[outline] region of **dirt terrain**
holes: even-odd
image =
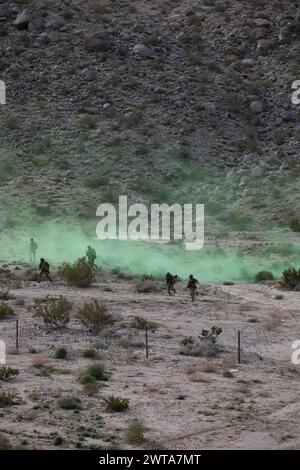
[[[15,319],[0,321],[0,337],[7,342],[7,366],[19,368],[20,374],[10,382],[1,382],[0,394],[12,392],[18,399],[18,404],[1,408],[0,436],[8,438],[12,444],[32,449],[54,449],[59,444],[62,449],[87,448],[202,449],[299,449],[299,389],[300,367],[291,363],[292,342],[300,338],[300,328],[298,320],[300,293],[282,292],[275,283],[259,284],[201,285],[198,299],[192,304],[183,282],[178,284],[176,296],[167,296],[163,283],[157,282],[157,293],[136,293],[136,280],[101,274],[92,288],[84,289],[69,288],[59,281],[41,283],[25,282],[10,291],[11,299],[5,302],[13,307],[19,321],[19,351],[15,347]],[[67,328],[60,331],[46,331],[40,319],[35,318],[26,308],[36,298],[48,295],[63,295],[74,303],[72,318]],[[92,299],[102,300],[118,320],[114,327],[97,335],[88,334],[76,317],[76,307]],[[218,340],[221,350],[218,356],[210,359],[182,355],[180,342],[186,337],[198,337],[203,329],[213,325],[221,326],[223,331]],[[86,395],[78,380],[79,374],[94,362],[103,362],[111,376],[95,396]],[[133,328],[130,323],[136,315],[158,324],[155,332],[149,332],[149,359],[145,358],[144,331]],[[136,445],[127,443],[124,436],[129,425],[136,418],[144,424],[144,442]],[[119,413],[106,411],[102,397],[113,395],[129,399],[129,409]],[[81,410],[66,410],[58,408],[57,399],[62,395],[74,395],[81,400]],[[98,359],[81,358],[82,351],[92,346],[98,350]],[[68,358],[64,360],[54,359],[54,352],[61,345],[68,350]],[[241,364],[237,364],[237,330],[241,331]]]

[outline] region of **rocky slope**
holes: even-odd
[[[7,85],[7,104],[0,107],[1,215],[6,227],[19,223],[24,209],[30,221],[39,221],[48,216],[85,220],[94,216],[96,207],[101,201],[114,202],[120,194],[128,194],[133,201],[194,201],[207,203],[208,214],[221,224],[236,222],[239,229],[265,219],[285,224],[298,215],[299,199],[298,194],[300,166],[297,160],[299,149],[299,107],[291,103],[292,81],[299,79],[300,11],[296,1],[235,0],[137,1],[27,1],[0,3],[0,77]]]

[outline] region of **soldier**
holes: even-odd
[[[171,291],[175,292],[174,293],[175,295],[176,291],[174,286],[178,276],[177,275],[173,276],[172,274],[168,272],[165,277],[166,281],[167,288],[169,295],[171,295]]]
[[[31,238],[29,248],[29,252],[30,262],[32,262],[36,263],[36,253],[38,246],[36,242],[35,242],[33,238]]]
[[[88,261],[92,269],[97,269],[95,262],[96,257],[97,257],[95,249],[94,249],[90,246],[88,246],[86,254],[86,256],[88,259]]]
[[[52,280],[49,273],[50,269],[49,263],[43,258],[40,259],[39,270],[40,270],[38,282],[40,283],[43,275],[51,282],[52,282]]]
[[[189,290],[192,301],[193,302],[194,302],[196,294],[198,297],[197,284],[200,282],[191,274],[189,277],[187,287]]]

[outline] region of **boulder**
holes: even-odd
[[[133,51],[135,55],[142,57],[151,58],[154,56],[153,51],[148,47],[142,43],[138,43],[133,47]]]
[[[252,103],[251,101],[250,107],[251,111],[256,114],[262,113],[264,110],[264,106],[262,101],[253,101]]]
[[[270,20],[269,22],[268,20],[261,18],[256,18],[254,21],[256,27],[261,28],[266,28],[271,26]]]
[[[17,16],[16,20],[15,20],[14,24],[17,28],[21,30],[24,29],[28,29],[29,23],[33,20],[35,16],[34,14],[34,10],[30,8],[26,8],[22,10],[21,10]]]
[[[256,28],[254,32],[255,38],[256,40],[265,39],[268,35],[268,30],[264,28],[257,28],[257,30]]]
[[[274,41],[272,40],[265,39],[261,39],[257,41],[257,50],[262,51],[267,51],[274,47]]]

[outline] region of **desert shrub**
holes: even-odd
[[[294,218],[290,221],[290,225],[289,225],[291,230],[295,232],[300,232],[300,220],[296,218]]]
[[[300,269],[290,268],[288,268],[288,269],[284,271],[282,275],[282,279],[280,282],[281,286],[288,289],[294,289],[298,286],[300,285]]]
[[[54,358],[57,359],[66,359],[68,354],[66,349],[63,347],[59,347],[59,349],[58,347],[54,353]]]
[[[0,435],[0,450],[12,450],[13,448],[13,447],[9,441],[6,437]]]
[[[54,446],[59,446],[63,444],[63,442],[64,442],[62,437],[60,436],[56,436],[53,441]]]
[[[98,381],[107,381],[109,377],[109,375],[107,371],[106,370],[104,365],[100,363],[89,366],[86,371],[81,374],[80,375],[78,380],[81,385],[95,383]]]
[[[134,339],[130,333],[129,335],[122,337],[118,340],[118,346],[122,348],[143,348],[145,343],[138,338]]]
[[[86,358],[97,358],[98,354],[97,350],[93,348],[88,348],[81,353],[81,357]]]
[[[95,382],[89,382],[84,384],[83,385],[83,391],[86,395],[91,396],[93,396],[97,394],[99,390],[99,387],[97,383]]]
[[[6,382],[14,378],[19,374],[19,370],[3,365],[4,366],[0,366],[0,381],[2,381]]]
[[[9,290],[7,289],[0,289],[0,300],[9,300],[10,296],[9,295]]]
[[[255,276],[255,280],[258,282],[272,280],[274,280],[274,277],[272,272],[266,271],[259,271]]]
[[[90,286],[95,279],[95,275],[93,270],[89,263],[87,262],[85,258],[81,258],[72,264],[66,263],[59,267],[58,273],[61,278],[62,279],[67,282],[68,285],[80,288],[85,288]]]
[[[33,282],[37,282],[39,279],[39,274],[37,272],[30,269],[28,271],[27,269],[25,273],[24,274],[24,280],[30,281]]]
[[[189,336],[190,337],[186,337],[182,339],[180,344],[183,346],[190,345],[188,344],[193,344],[194,342],[194,341],[193,337]]]
[[[44,322],[45,326],[49,328],[62,328],[66,327],[70,320],[70,312],[72,308],[72,303],[63,296],[53,297],[40,298],[34,299],[34,303],[29,308],[29,310],[33,310],[36,317],[41,318]]]
[[[144,318],[139,316],[135,316],[133,320],[130,322],[130,326],[131,328],[135,328],[141,330],[145,330],[147,326],[148,330],[155,331],[157,330],[158,326],[157,324],[153,322],[149,322],[145,319]]]
[[[214,357],[218,355],[220,351],[220,349],[217,344],[217,340],[218,336],[222,333],[222,328],[216,326],[212,326],[211,331],[203,329],[200,336],[198,341],[196,340],[192,342],[190,340],[181,348],[180,353],[184,355],[192,356],[197,357],[206,357],[204,358]]]
[[[158,291],[158,288],[156,284],[153,280],[149,279],[145,279],[144,281],[143,279],[138,282],[137,282],[135,290],[139,293],[154,293]]]
[[[129,425],[126,431],[125,435],[125,439],[128,444],[141,444],[144,440],[144,426],[138,419],[134,419]]]
[[[2,302],[0,305],[0,320],[3,319],[11,317],[15,315],[15,313],[13,309],[8,305]]]
[[[98,333],[106,327],[110,326],[114,324],[115,320],[112,315],[108,313],[107,308],[104,303],[99,303],[95,300],[90,303],[86,303],[82,308],[78,310],[78,317],[84,326],[92,333]]]
[[[209,341],[203,342],[196,341],[192,344],[189,344],[182,347],[180,351],[182,355],[197,357],[203,357],[207,358],[212,357],[216,357],[220,351],[219,347],[216,344]]]
[[[217,341],[218,336],[222,333],[222,328],[216,326],[212,326],[210,331],[208,330],[203,329],[201,333],[201,336],[199,337],[201,341],[207,341],[213,343],[214,345]]]
[[[59,408],[67,410],[73,410],[80,409],[81,407],[81,403],[80,399],[73,396],[65,395],[66,396],[62,396],[57,400],[57,404]]]
[[[81,385],[92,384],[97,382],[95,378],[88,373],[87,372],[83,372],[85,373],[80,374],[78,380]]]
[[[104,403],[105,401],[107,411],[116,412],[120,412],[128,409],[129,407],[129,400],[119,397],[111,395],[105,398],[104,399]]]
[[[105,367],[104,364],[100,363],[99,363],[91,365],[87,369],[87,373],[91,376],[100,381],[104,381],[108,380],[109,376],[108,372],[107,372]]]
[[[3,392],[5,393],[0,393],[0,408],[4,408],[3,407],[16,405],[20,403],[19,399],[16,398],[14,394],[8,393]]]

